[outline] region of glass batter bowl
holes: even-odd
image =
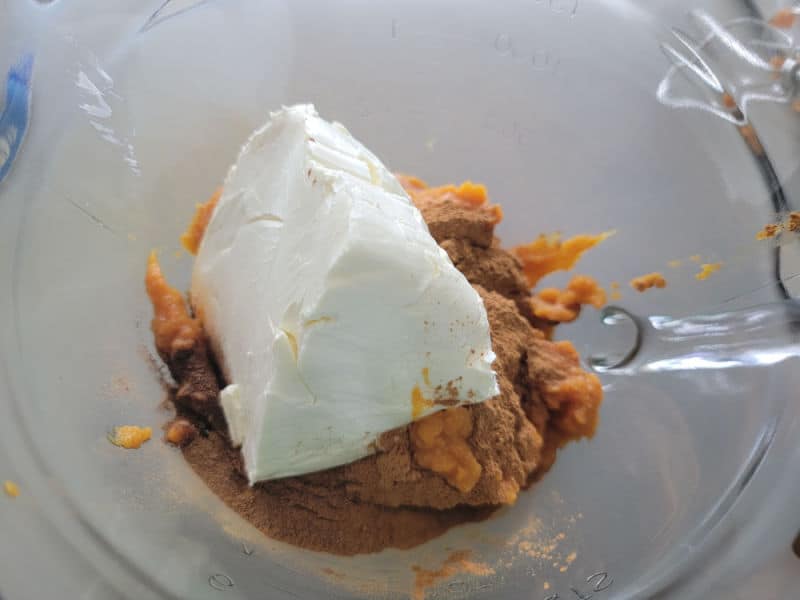
[[[720,23],[765,21],[781,6],[774,2],[585,0],[344,2],[122,0],[39,2],[5,3],[0,30],[0,67],[7,68],[28,55],[33,60],[32,106],[27,134],[0,189],[0,407],[0,479],[19,483],[18,498],[0,497],[0,593],[6,598],[378,598],[405,598],[414,592],[414,564],[435,571],[452,552],[469,548],[483,575],[456,573],[426,590],[428,598],[590,599],[657,598],[786,598],[795,596],[800,574],[790,545],[800,526],[797,510],[800,375],[793,355],[746,364],[684,362],[672,369],[610,371],[602,375],[606,397],[596,438],[565,447],[552,471],[514,505],[483,523],[462,526],[414,550],[346,558],[307,552],[265,538],[213,497],[174,449],[155,439],[137,451],[122,451],[106,441],[107,431],[118,424],[162,425],[169,417],[153,356],[143,276],[147,252],[159,247],[166,272],[182,289],[188,286],[191,263],[176,241],[195,205],[220,184],[242,141],[280,104],[314,102],[324,117],[341,121],[392,168],[438,183],[470,178],[485,183],[507,214],[499,233],[508,245],[530,240],[541,232],[618,232],[580,263],[580,271],[624,286],[617,304],[637,316],[718,313],[789,297],[799,263],[793,240],[757,242],[753,235],[779,213],[798,208],[799,118],[784,100],[750,102],[744,122],[727,119],[713,80],[737,94],[758,75],[726,62],[686,13],[700,7]],[[560,329],[585,355],[627,345],[629,330],[602,326],[596,311],[587,310],[578,322]],[[640,295],[624,285],[631,277],[652,271],[666,274],[668,288]],[[698,261],[725,264],[709,280],[697,281]],[[752,331],[733,326],[725,343],[748,344]],[[737,128],[744,123],[755,129],[761,150]],[[777,345],[793,341],[788,327],[772,334]]]

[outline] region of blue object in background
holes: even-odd
[[[0,117],[0,183],[7,176],[22,144],[28,125],[30,110],[31,88],[31,80],[33,65],[33,55],[25,54],[8,71],[6,87],[6,100],[4,109]]]

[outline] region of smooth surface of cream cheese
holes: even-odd
[[[229,385],[220,396],[233,442],[240,445],[250,482],[311,472],[351,462],[371,453],[377,435],[452,404],[478,403],[498,394],[486,311],[479,296],[430,235],[425,222],[393,175],[340,124],[323,121],[311,105],[297,105],[273,113],[268,123],[251,136],[228,174],[221,197],[207,229],[195,263],[191,296]]]

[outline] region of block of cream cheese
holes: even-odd
[[[323,121],[310,104],[277,110],[263,127],[254,132],[228,174],[221,197],[207,229],[195,263],[190,296],[229,384],[220,397],[233,442],[240,445],[249,482],[307,473],[351,462],[372,453],[377,435],[447,406],[485,401],[498,394],[487,316],[481,299],[429,233],[425,222],[391,172],[340,124]]]

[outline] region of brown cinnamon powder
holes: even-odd
[[[184,457],[215,494],[266,535],[304,548],[346,555],[378,551],[388,547],[410,548],[439,535],[454,525],[484,519],[500,506],[513,503],[520,492],[551,466],[558,448],[568,440],[593,435],[602,394],[598,378],[581,370],[576,352],[568,342],[551,342],[541,330],[550,327],[530,314],[530,293],[518,259],[501,248],[492,231],[502,213],[481,199],[474,186],[444,187],[438,195],[416,180],[403,180],[438,242],[483,298],[490,324],[500,395],[483,403],[457,409],[466,412],[472,425],[464,428],[466,449],[479,465],[479,475],[459,485],[432,466],[433,462],[419,459],[412,428],[425,420],[383,434],[376,443],[376,454],[350,464],[307,475],[263,482],[250,487],[241,471],[241,454],[230,446],[220,427],[201,435],[183,448]],[[469,194],[460,202],[458,193]]]

